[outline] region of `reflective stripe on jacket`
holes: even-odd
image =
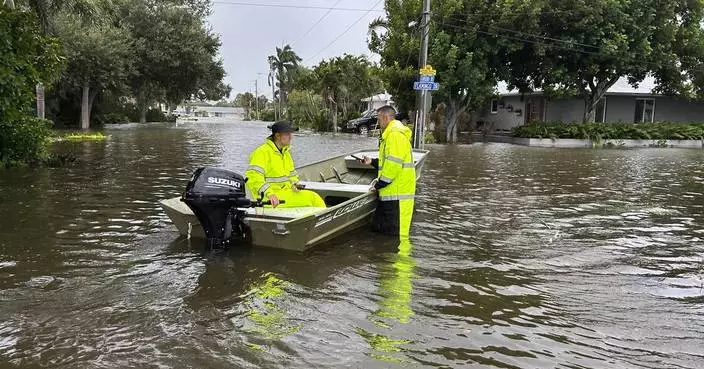
[[[290,153],[290,147],[285,147],[280,151],[272,140],[268,138],[265,143],[261,145],[252,152],[249,158],[249,166],[245,174],[247,178],[246,186],[255,198],[267,197],[271,194],[275,194],[279,190],[292,188],[293,184],[299,181],[293,160]]]
[[[412,133],[410,129],[397,120],[392,120],[387,126],[380,139],[379,154],[379,170],[378,175],[379,179],[391,184],[379,189],[379,197],[381,201],[388,201],[413,199],[415,194],[416,180],[415,168],[413,159],[411,142],[412,138]]]

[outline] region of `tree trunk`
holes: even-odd
[[[94,102],[100,91],[98,90],[100,89],[93,89],[90,94],[88,109],[88,116],[90,117],[92,113],[92,108],[94,104]]]
[[[446,104],[441,103],[436,106],[434,115],[435,117],[433,134],[435,139],[437,143],[441,143],[445,142],[445,134],[446,108]]]
[[[455,101],[451,99],[447,108],[446,131],[445,131],[447,143],[457,143],[457,129],[458,121],[464,111],[465,111],[466,107],[460,105]]]
[[[278,110],[279,111],[278,114],[279,120],[283,120],[282,100],[283,98],[282,89],[279,89]]]
[[[147,103],[146,93],[144,91],[144,87],[143,87],[138,91],[137,103],[140,115],[140,123],[146,123]]]
[[[40,83],[35,86],[36,87],[37,103],[37,117],[41,119],[45,119],[45,93],[44,86]]]
[[[87,84],[83,86],[82,93],[81,116],[81,130],[85,130],[89,129],[90,125],[90,109],[89,105],[90,99],[90,90]]]
[[[609,78],[603,78],[595,84],[592,80],[587,80],[590,89],[589,93],[585,93],[585,109],[583,119],[583,123],[595,123],[595,110],[598,103],[604,96],[607,91],[619,80],[619,76],[612,76]]]
[[[15,8],[14,0],[5,0],[4,3],[8,8],[13,9]]]
[[[338,132],[338,127],[337,123],[338,117],[337,118],[338,108],[336,103],[333,103],[333,115],[332,119],[333,127],[333,132],[336,133]]]
[[[595,123],[595,111],[598,100],[599,99],[595,99],[596,93],[591,93],[585,97],[585,109],[583,119],[583,123]]]
[[[275,120],[276,122],[277,118],[277,111],[275,97],[275,88],[273,84],[272,85],[272,104],[274,112]]]

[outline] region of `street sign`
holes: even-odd
[[[414,83],[414,90],[428,90],[433,91],[439,89],[439,83],[433,82],[437,71],[433,69],[431,65],[424,65],[419,71],[420,77],[420,81]]]
[[[436,74],[436,70],[433,69],[431,65],[425,65],[424,67],[419,70],[419,74],[422,75],[426,75],[435,76]]]
[[[433,82],[414,82],[414,90],[429,90],[433,91],[439,89],[439,83]]]

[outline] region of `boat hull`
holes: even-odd
[[[377,194],[369,190],[369,182],[378,176],[375,170],[370,166],[361,164],[349,155],[343,155],[297,168],[299,176],[308,189],[319,193],[331,206],[324,208],[261,208],[249,209],[244,221],[248,229],[247,243],[259,247],[268,247],[303,252],[318,244],[365,225],[369,224],[376,208]],[[162,207],[182,236],[193,238],[206,238],[197,218],[186,204],[178,197],[159,201]],[[416,169],[416,176],[419,177],[428,151],[414,150],[414,158]],[[371,151],[353,153],[357,156],[365,155],[374,157],[375,151]]]

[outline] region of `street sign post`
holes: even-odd
[[[414,90],[420,91],[420,106],[416,116],[416,122],[413,147],[422,149],[424,146],[425,123],[427,111],[430,106],[430,100],[431,96],[429,91],[435,91],[439,89],[440,85],[434,80],[436,73],[430,64],[425,64],[419,71],[419,81],[413,83]]]

